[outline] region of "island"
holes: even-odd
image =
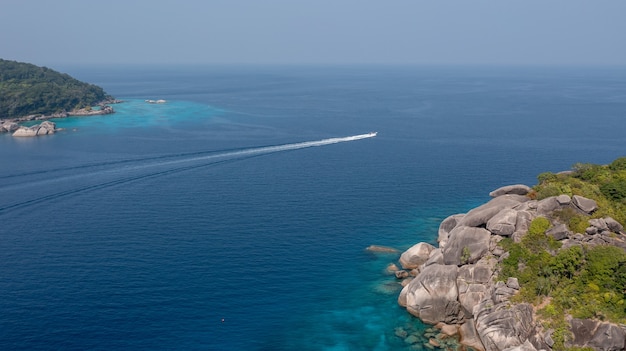
[[[52,134],[57,130],[55,124],[50,122],[27,127],[19,125],[23,122],[37,120],[45,120],[70,116],[82,116],[101,115],[115,113],[110,104],[119,102],[105,92],[101,87],[76,80],[70,76],[45,67],[40,67],[32,64],[0,59],[0,132],[11,132],[15,136],[35,136]]]
[[[465,213],[452,215],[442,221],[438,231],[438,247],[424,242],[418,243],[402,253],[392,273],[402,286],[397,302],[410,313],[433,327],[425,334],[398,327],[394,333],[416,349],[449,348],[449,339],[456,339],[462,348],[482,351],[541,350],[626,350],[626,235],[623,224],[626,220],[626,156],[606,165],[576,164],[571,171],[538,175],[539,183],[533,187],[517,184],[500,187],[490,193],[491,200]]]

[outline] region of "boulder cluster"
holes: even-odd
[[[121,103],[121,101],[112,99],[101,103],[99,109],[93,109],[89,108],[79,109],[69,112],[64,111],[48,115],[31,115],[18,118],[4,119],[0,118],[0,133],[14,133],[11,135],[19,137],[28,137],[53,134],[57,131],[55,123],[46,120],[56,118],[64,118],[70,116],[83,116],[106,115],[115,113],[115,110],[110,106],[105,104]],[[39,121],[41,120],[45,121],[38,125],[34,125],[30,127],[20,126],[19,122],[34,121]]]
[[[53,134],[57,131],[56,124],[49,121],[45,121],[40,124],[34,125],[30,127],[26,127],[22,126],[17,129],[13,134],[13,136],[18,137],[29,137],[45,135]]]
[[[0,122],[0,133],[8,132],[12,132],[16,131],[19,127],[19,124],[13,121],[3,121],[5,122]]]
[[[510,237],[517,242],[526,234],[532,220],[537,217],[552,218],[551,212],[568,208],[583,214],[590,215],[598,209],[595,201],[581,196],[559,195],[540,200],[532,200],[528,195],[532,190],[526,185],[513,185],[500,188],[490,193],[490,201],[463,214],[452,215],[441,222],[438,234],[438,247],[423,242],[415,245],[403,253],[400,258],[401,268],[394,273],[402,282],[403,288],[398,299],[399,304],[424,322],[454,330],[461,343],[476,350],[496,351],[507,350],[550,350],[553,343],[550,330],[545,331],[535,322],[533,306],[526,303],[512,303],[509,298],[518,293],[520,286],[516,278],[510,278],[507,282],[497,281],[498,263],[509,256],[498,243],[505,237]],[[546,234],[552,236],[566,247],[577,245],[614,245],[626,248],[626,234],[622,225],[610,217],[589,220],[589,225],[585,233],[572,233],[566,225],[555,222]],[[599,350],[626,350],[626,327],[607,323],[574,319],[570,321],[574,340],[572,346],[589,347]]]

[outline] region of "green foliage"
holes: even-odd
[[[563,208],[565,209],[554,211],[553,213],[554,217],[560,222],[567,225],[570,230],[575,233],[585,233],[586,228],[589,226],[589,216],[580,213],[571,208]]]
[[[527,234],[522,239],[522,245],[533,253],[539,253],[546,249],[554,250],[559,248],[560,244],[553,238],[544,233],[550,228],[550,221],[544,217],[536,217],[531,223]]]
[[[592,318],[626,324],[626,251],[619,247],[611,246],[576,246],[560,249],[560,243],[544,233],[550,228],[551,221],[567,224],[573,232],[584,233],[589,219],[610,216],[622,224],[626,224],[626,157],[622,157],[605,166],[586,164],[576,164],[573,172],[556,174],[543,172],[538,178],[540,183],[533,188],[533,195],[538,199],[565,194],[572,196],[579,195],[596,200],[599,209],[591,216],[583,214],[570,207],[553,212],[551,219],[539,217],[530,222],[528,233],[517,243],[507,237],[499,243],[509,254],[499,265],[499,280],[515,277],[520,281],[521,292],[512,298],[512,302],[525,302],[537,304],[543,301],[548,302],[537,314],[545,328],[554,330],[552,336],[555,342],[552,350],[566,350],[565,345],[572,339],[564,316],[570,315],[575,318]]]
[[[552,196],[564,194],[572,196],[579,195],[596,200],[599,208],[593,217],[600,217],[609,216],[621,223],[626,223],[626,157],[620,157],[607,166],[580,163],[573,166],[573,172],[559,174],[545,173],[539,176],[540,183],[534,187],[534,196],[540,200]],[[570,229],[576,232],[585,232],[581,227],[586,225],[586,220],[579,218],[569,223]]]
[[[101,88],[94,85],[81,82],[65,74],[60,73],[45,67],[40,67],[30,64],[0,59],[0,118],[9,118],[20,117],[35,114],[50,114],[94,105],[111,98]]]
[[[559,251],[552,261],[551,266],[555,274],[562,278],[572,279],[580,270],[580,269],[584,263],[584,254],[582,248],[579,246],[573,246],[569,248]]]
[[[560,194],[572,195],[572,191],[569,185],[556,182],[543,183],[543,186],[538,186],[537,195],[538,200],[544,199],[548,197],[562,195]]]
[[[608,198],[614,200],[622,200],[626,199],[626,180],[622,179],[615,180],[609,181],[600,186],[600,191]]]
[[[626,157],[621,157],[615,160],[608,166],[610,170],[615,171],[626,170]]]
[[[610,172],[608,168],[600,165],[588,164],[584,164],[578,163],[573,166],[574,170],[574,177],[578,178],[585,181],[591,181],[598,182],[604,180]]]
[[[470,249],[466,246],[464,247],[463,248],[462,253],[460,259],[462,264],[466,264],[468,263],[470,258],[471,258],[471,253]]]
[[[531,223],[528,231],[530,235],[534,235],[541,234],[545,233],[548,228],[549,230],[550,224],[550,223],[548,219],[544,217],[536,217]]]
[[[543,173],[542,173],[537,176],[539,183],[550,182],[556,181],[557,179],[557,175],[551,172],[545,172]]]
[[[587,263],[582,277],[584,281],[598,285],[600,289],[613,290],[626,288],[626,257],[626,253],[620,247],[609,246],[605,247],[597,246],[588,250],[586,257]]]
[[[535,251],[537,247],[530,241],[523,240],[518,244],[507,238],[499,242],[509,253],[509,257],[503,260],[500,267],[500,278],[517,277],[521,286],[520,294],[516,295],[513,301],[520,302],[538,303],[544,296],[552,299],[552,306],[543,312],[543,318],[561,318],[567,313],[577,318],[592,318],[607,319],[623,323],[626,322],[626,251],[618,247],[610,246],[596,246],[589,248],[574,246],[560,250],[553,256],[546,250]]]

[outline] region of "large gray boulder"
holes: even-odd
[[[48,121],[43,121],[39,126],[39,130],[38,128],[37,134],[40,135],[54,134],[56,130],[56,124],[52,122]]]
[[[442,250],[439,248],[435,248],[437,249],[432,250],[430,254],[430,256],[424,265],[425,266],[427,266],[433,264],[438,264],[442,265],[444,264]]]
[[[459,301],[463,309],[466,317],[471,317],[473,314],[474,307],[479,304],[482,300],[490,294],[490,288],[488,284],[491,280],[493,273],[493,271],[491,267],[485,264],[479,264],[477,264],[460,266],[457,277],[457,286],[459,294]]]
[[[566,224],[559,224],[551,228],[546,231],[546,234],[553,237],[556,240],[563,240],[568,238],[572,233],[569,229]]]
[[[401,264],[404,269],[413,269],[417,268],[426,262],[429,258],[431,253],[435,248],[434,246],[424,242],[420,242],[402,253],[399,260]]]
[[[508,303],[495,304],[493,300],[488,298],[484,300],[475,308],[474,313],[475,326],[486,351],[500,351],[505,349],[522,345],[526,342],[534,329],[532,316],[533,310],[531,305],[526,303],[511,305],[510,307]]]
[[[552,196],[538,201],[537,206],[537,214],[540,216],[547,216],[556,210],[562,208],[562,206],[558,201],[556,196]]]
[[[524,195],[528,194],[531,190],[531,188],[525,185],[521,184],[515,184],[517,185],[512,185],[504,186],[493,191],[489,193],[490,197],[494,198],[500,196],[509,194]]]
[[[605,220],[601,218],[596,218],[598,219],[591,219],[588,221],[590,225],[596,228],[598,233],[605,231],[609,229]]]
[[[491,296],[494,302],[498,304],[498,303],[507,302],[511,297],[517,293],[519,289],[514,289],[510,287],[505,283],[499,280],[495,285]]]
[[[438,239],[439,247],[441,248],[445,247],[449,237],[449,232],[457,226],[462,218],[466,215],[464,214],[456,214],[451,216],[450,216],[443,220],[440,225],[438,231]]]
[[[559,195],[555,198],[558,203],[562,206],[566,206],[570,204],[571,202],[571,198],[570,196],[565,194],[560,194],[562,195]]]
[[[587,345],[598,350],[612,351],[625,350],[626,348],[626,332],[623,327],[609,323],[601,323],[596,330],[592,339]]]
[[[451,231],[447,245],[442,249],[443,259],[446,265],[457,265],[471,264],[476,262],[489,250],[490,239],[491,233],[487,230],[483,228],[479,228],[464,226],[458,226]]]
[[[619,233],[624,229],[622,224],[621,224],[614,219],[610,217],[605,217],[604,220],[606,224],[609,229],[610,230],[615,233]]]
[[[398,301],[400,305],[406,307],[408,312],[421,319],[424,323],[435,324],[441,322],[448,324],[456,323],[462,320],[461,309],[458,300],[458,292],[456,284],[456,280],[458,272],[458,267],[453,265],[435,265],[425,266],[421,273],[406,286],[401,291]]]
[[[20,127],[12,134],[15,137],[32,137],[37,136],[37,134],[38,128]]]
[[[477,227],[484,226],[494,216],[504,209],[513,208],[530,199],[521,195],[514,195],[510,194],[508,195],[502,195],[495,198],[484,204],[469,211],[460,221],[457,226],[464,225],[462,226]]]
[[[574,195],[572,198],[572,203],[579,209],[584,212],[588,214],[591,214],[597,210],[597,205],[596,201],[578,195]]]
[[[572,319],[570,323],[572,333],[574,336],[573,345],[580,347],[590,347],[598,350],[609,351],[620,351],[626,349],[626,331],[624,328],[612,323],[599,323],[601,322],[585,319]]]
[[[521,237],[528,231],[530,224],[534,218],[533,212],[526,210],[521,210],[523,211],[518,211],[517,216],[516,227],[515,231],[512,236],[513,240],[518,243],[521,241]]]
[[[34,125],[30,127],[25,127],[23,126],[18,128],[12,135],[16,137],[31,137],[52,134],[56,133],[56,124],[49,121],[45,121],[38,125]]]
[[[572,319],[570,323],[572,333],[574,337],[573,343],[574,345],[582,347],[588,343],[593,337],[598,324],[598,322],[586,319]]]
[[[19,125],[17,123],[9,121],[5,122],[0,126],[0,132],[13,132],[19,129]]]
[[[523,344],[516,346],[507,348],[502,351],[537,351],[537,350],[529,340],[526,340]]]
[[[469,318],[459,329],[460,339],[461,344],[472,348],[477,351],[485,351],[485,348],[476,330],[474,320]]]
[[[494,234],[504,236],[510,236],[516,231],[517,215],[518,211],[511,209],[506,208],[500,211],[488,221],[486,226],[489,231]]]

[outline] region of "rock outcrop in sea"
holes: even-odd
[[[106,115],[115,113],[114,108],[106,104],[120,103],[122,101],[116,100],[109,100],[102,103],[99,109],[93,109],[89,108],[83,109],[79,109],[69,112],[61,112],[49,115],[31,115],[17,118],[5,119],[0,119],[0,133],[8,132],[17,137],[29,137],[53,134],[57,131],[56,124],[46,120],[56,118],[63,118],[71,116],[85,116]],[[39,124],[28,127],[19,125],[20,122],[26,122],[29,121],[46,121]]]
[[[554,342],[550,330],[544,330],[536,321],[533,306],[526,303],[513,303],[509,299],[520,291],[520,285],[516,278],[509,278],[506,282],[498,280],[498,263],[509,256],[499,244],[504,237],[510,237],[517,243],[526,234],[532,220],[538,217],[552,218],[553,211],[569,208],[580,213],[590,215],[598,209],[596,201],[584,197],[563,195],[550,197],[537,201],[527,196],[532,189],[525,185],[512,185],[500,188],[490,193],[490,201],[463,214],[452,215],[441,222],[438,233],[438,248],[426,243],[418,243],[403,253],[400,258],[401,270],[395,272],[396,277],[403,280],[403,288],[398,298],[398,303],[424,322],[454,331],[462,344],[477,350],[493,351],[512,350],[550,350]],[[553,221],[551,229],[546,233],[562,243],[564,248],[576,245],[614,245],[626,249],[626,234],[622,225],[610,217],[590,219],[586,233],[573,233],[564,225]],[[588,347],[598,350],[626,350],[626,326],[591,320],[569,319],[570,329],[574,337],[571,346]]]
[[[18,137],[29,137],[45,135],[53,134],[57,131],[56,124],[49,121],[45,121],[40,124],[34,125],[30,127],[25,127],[23,126],[18,128],[13,134],[13,136]]]

